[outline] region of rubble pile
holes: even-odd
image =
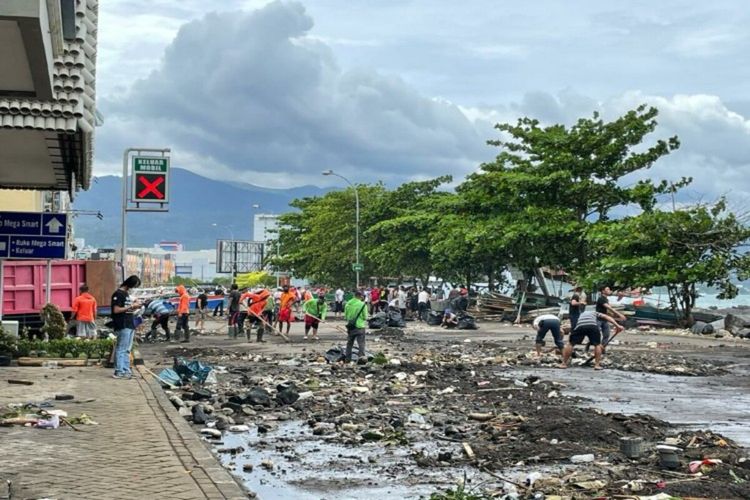
[[[474,341],[431,343],[429,347],[398,330],[369,345],[376,353],[367,365],[329,364],[321,352],[307,352],[301,355],[234,354],[220,349],[201,352],[201,361],[221,365],[216,383],[208,387],[188,387],[167,392],[173,405],[207,439],[216,443],[216,452],[234,457],[252,453],[252,448],[275,447],[293,464],[302,459],[289,448],[294,435],[275,440],[274,433],[290,423],[299,423],[305,431],[296,439],[314,439],[353,448],[378,446],[385,450],[398,448],[417,477],[421,470],[453,470],[457,467],[496,479],[485,491],[508,498],[585,498],[620,495],[629,498],[660,494],[739,498],[750,497],[750,466],[743,451],[721,436],[703,432],[681,432],[664,422],[645,415],[625,415],[581,407],[581,400],[564,394],[564,384],[534,376],[514,377],[513,367],[559,364],[559,358],[551,354],[535,359],[526,347]],[[664,354],[663,350],[618,353],[604,364],[626,370],[697,376],[720,373],[720,368],[683,357]],[[245,433],[251,430],[269,438],[232,447],[222,444],[228,433]],[[636,458],[628,458],[622,450],[623,442],[638,437],[644,445]],[[677,469],[664,469],[664,450],[657,450],[656,444],[675,449]],[[266,461],[237,467],[241,471],[263,470],[276,472],[280,464]],[[370,455],[365,464],[378,460]]]

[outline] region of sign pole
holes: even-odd
[[[46,282],[45,303],[47,304],[51,303],[52,275],[52,261],[49,259],[47,259],[46,264]]]
[[[126,149],[123,156],[123,168],[122,191],[122,202],[121,225],[121,252],[120,259],[122,271],[122,280],[126,279],[126,263],[127,233],[126,228],[128,200],[127,201],[128,189],[128,156],[132,149]]]

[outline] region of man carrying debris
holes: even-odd
[[[358,346],[358,363],[366,363],[365,342],[365,326],[368,315],[363,293],[359,290],[356,290],[353,298],[346,303],[344,315],[347,322],[346,326],[348,334],[344,361],[347,363],[351,362],[353,345],[356,339]]]
[[[97,335],[96,322],[97,303],[95,299],[89,292],[89,287],[84,284],[79,289],[80,295],[74,299],[72,306],[73,318],[77,320],[76,329],[76,334],[78,338],[89,339],[96,339]]]
[[[319,340],[318,335],[317,334],[320,320],[325,320],[328,308],[325,302],[325,294],[319,292],[317,298],[306,301],[303,306],[303,309],[305,313],[304,321],[305,325],[305,335],[304,339],[307,340],[309,331],[312,329],[312,340]]]
[[[563,348],[563,361],[559,368],[567,368],[568,362],[572,354],[574,346],[582,343],[584,338],[589,338],[589,345],[594,346],[595,371],[603,369],[600,364],[602,355],[602,332],[600,326],[601,322],[606,322],[614,326],[617,333],[625,328],[620,325],[611,317],[607,315],[593,311],[584,311],[580,316],[575,330],[572,331],[569,339],[569,343]]]
[[[558,354],[562,354],[564,348],[564,344],[561,333],[561,323],[557,315],[549,314],[543,314],[534,319],[533,325],[537,332],[535,343],[537,357],[541,357],[541,352],[547,332],[551,332]]]
[[[600,292],[596,302],[596,312],[602,315],[614,317],[621,321],[625,321],[626,319],[624,315],[614,309],[609,303],[608,296],[612,294],[612,292],[609,286],[602,286],[599,291]],[[606,345],[610,336],[609,322],[604,320],[600,320],[599,325],[602,335],[602,342]]]
[[[175,333],[177,340],[180,336],[180,331],[183,331],[183,339],[179,342],[186,343],[190,341],[189,320],[189,309],[190,297],[186,288],[182,285],[178,285],[175,289],[175,292],[179,294],[179,299],[177,311],[177,323]]]

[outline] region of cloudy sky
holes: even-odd
[[[171,146],[175,164],[209,177],[243,181],[264,186],[331,185],[335,179],[321,177],[320,170],[331,168],[361,183],[382,180],[390,184],[449,173],[460,178],[497,153],[484,142],[494,136],[492,124],[531,115],[546,123],[569,122],[598,110],[610,119],[642,103],[654,104],[662,111],[654,138],[679,134],[683,148],[655,166],[650,175],[673,179],[692,174],[696,182],[685,196],[698,200],[725,194],[739,200],[750,194],[750,4],[744,1],[640,0],[592,0],[516,2],[495,0],[320,0],[287,1],[241,0],[109,0],[100,3],[98,102],[106,122],[97,132],[97,175],[119,172],[123,148],[139,145]]]

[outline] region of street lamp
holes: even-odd
[[[355,195],[355,225],[356,229],[355,244],[355,261],[356,283],[356,288],[359,289],[360,283],[360,249],[359,240],[360,226],[359,228],[360,220],[360,207],[357,187],[349,179],[329,169],[322,172],[322,175],[327,176],[335,176],[341,178],[353,188]]]
[[[229,231],[231,239],[230,243],[232,251],[232,278],[233,284],[236,279],[236,248],[234,235],[232,230],[230,226],[226,225],[227,226],[222,226],[216,223],[212,223],[211,226],[218,228],[225,228]]]

